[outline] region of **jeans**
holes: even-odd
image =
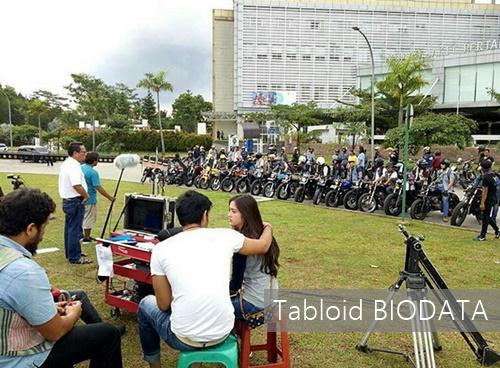
[[[84,323],[89,324],[99,323],[103,322],[99,314],[89,299],[84,290],[80,290],[67,291],[71,296],[76,295],[76,300],[81,301],[82,307],[81,319]]]
[[[137,316],[139,329],[140,340],[144,356],[144,360],[149,363],[156,363],[160,361],[160,338],[166,342],[172,348],[181,351],[193,351],[198,349],[185,344],[177,338],[172,331],[170,322],[171,310],[165,311],[160,310],[157,305],[155,295],[149,295],[141,300]]]
[[[496,234],[499,230],[499,229],[496,223],[495,219],[492,214],[495,207],[495,205],[487,204],[486,203],[482,216],[482,224],[480,236],[482,237],[486,237],[488,225],[491,225],[495,232]]]
[[[77,198],[63,199],[63,211],[65,214],[64,239],[65,253],[66,258],[71,262],[76,262],[80,260],[81,254],[81,249],[80,240],[83,236],[82,227],[85,209],[83,204],[81,204],[82,197],[75,197]]]
[[[121,343],[121,338],[119,330],[110,324],[102,323],[81,326],[77,325],[69,332],[56,342],[46,360],[39,368],[71,368],[76,364],[90,359],[90,368],[122,368]]]
[[[442,184],[438,186],[439,190],[443,193],[442,198],[442,210],[443,216],[445,216],[447,217],[449,213],[449,193],[446,194],[448,195],[444,195],[444,187]]]
[[[243,312],[246,314],[251,314],[259,312],[263,310],[263,308],[260,308],[243,299],[243,311],[242,313],[241,300],[239,293],[238,294],[232,297],[231,296],[231,300],[234,308],[235,319],[244,319]]]
[[[492,212],[490,218],[496,223],[497,214],[498,214],[499,205],[498,200],[497,202],[493,207]]]

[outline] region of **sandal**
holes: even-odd
[[[93,263],[93,261],[87,258],[83,257],[81,257],[78,261],[72,262],[69,263],[74,264],[89,264]]]

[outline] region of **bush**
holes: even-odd
[[[160,133],[153,130],[130,131],[126,130],[104,129],[100,129],[96,131],[96,146],[99,151],[109,152],[109,150],[118,152],[125,151],[145,151],[154,152],[157,148],[161,149]],[[207,135],[198,135],[190,133],[164,131],[165,150],[170,152],[181,151],[186,151],[190,149],[195,145],[202,145],[209,148],[212,144],[212,138]],[[61,136],[70,137],[73,141],[82,141],[89,150],[92,146],[92,131],[88,130],[74,129],[69,129],[61,132]]]

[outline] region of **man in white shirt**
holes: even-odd
[[[155,294],[145,298],[140,302],[138,316],[140,338],[145,360],[154,368],[160,367],[160,338],[175,350],[188,351],[217,345],[225,341],[234,326],[234,312],[229,294],[230,268],[233,253],[238,252],[245,255],[265,254],[272,242],[272,227],[267,224],[260,239],[247,239],[240,233],[231,229],[208,229],[209,214],[212,204],[207,197],[194,191],[186,191],[178,200],[176,206],[177,217],[184,231],[160,243],[153,248],[150,266]]]
[[[71,264],[81,264],[92,263],[88,258],[82,257],[80,240],[83,236],[82,227],[85,210],[84,204],[89,198],[87,191],[87,186],[81,166],[85,159],[86,154],[86,150],[84,146],[81,142],[72,142],[68,147],[68,157],[61,166],[59,176],[59,193],[63,203],[63,211],[65,215],[64,237],[65,255]]]

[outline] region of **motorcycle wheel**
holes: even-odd
[[[260,194],[262,189],[262,186],[259,180],[257,180],[253,182],[250,189],[251,194],[256,196]]]
[[[313,204],[318,205],[320,203],[322,194],[322,190],[320,189],[316,189],[316,190],[313,197],[312,202],[313,200]]]
[[[276,195],[278,199],[282,200],[286,200],[288,199],[290,195],[289,188],[287,184],[282,183],[282,184],[279,185],[276,190]]]
[[[235,185],[234,181],[229,177],[222,179],[221,187],[222,191],[226,192],[230,192],[234,189]]]
[[[193,175],[189,175],[185,178],[184,182],[184,186],[185,185],[189,187],[191,187],[192,186],[194,182],[194,178]]]
[[[239,193],[244,193],[248,192],[249,189],[247,180],[245,179],[238,179],[235,184],[236,190]]]
[[[328,207],[337,207],[339,203],[338,204],[338,199],[336,195],[337,194],[335,190],[331,190],[326,194],[325,199],[325,205]]]
[[[425,208],[425,204],[423,199],[419,198],[414,201],[410,208],[410,215],[412,219],[424,220],[427,214],[427,212]]]
[[[402,205],[401,201],[398,200],[398,195],[394,193],[392,193],[387,196],[384,202],[384,211],[386,215],[395,216],[399,216],[401,213],[402,209]]]
[[[375,198],[371,198],[371,194],[369,193],[365,193],[360,196],[360,197],[358,201],[358,205],[359,209],[363,212],[372,213],[377,209],[377,202]]]
[[[468,212],[469,209],[467,203],[463,202],[460,202],[453,210],[450,220],[450,224],[453,226],[456,226],[460,227],[466,219]]]
[[[358,208],[358,204],[357,191],[353,189],[352,189],[348,191],[344,197],[343,203],[345,208],[348,209],[353,210],[357,210]]]
[[[295,202],[303,202],[305,197],[305,188],[300,186],[296,189],[296,190],[294,194],[294,198]]]
[[[193,183],[196,188],[200,188],[200,182],[201,178],[200,176],[196,176],[193,181]]]
[[[209,186],[213,191],[217,191],[219,190],[221,186],[221,182],[219,177],[214,177],[212,178],[211,178]]]
[[[263,191],[263,195],[268,198],[272,198],[273,197],[275,192],[274,183],[270,182],[265,184],[262,191]]]
[[[201,178],[199,182],[199,188],[204,189],[208,189],[210,184],[209,178],[204,176],[204,177]]]

